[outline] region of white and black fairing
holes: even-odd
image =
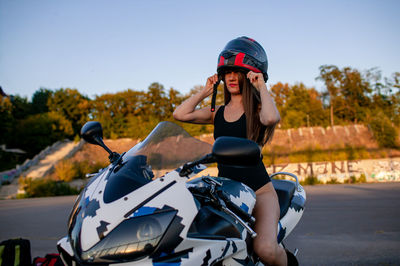
[[[204,165],[193,165],[185,178],[180,175],[183,165],[187,162],[192,162],[210,153],[212,146],[191,137],[181,127],[169,122],[161,122],[145,140],[117,158],[114,154],[113,163],[93,177],[77,199],[70,216],[68,227],[68,236],[59,241],[58,248],[66,265],[76,264],[81,265],[159,265],[167,263],[174,265],[210,265],[220,262],[226,265],[251,265],[252,261],[248,255],[246,239],[248,235],[244,225],[240,224],[235,217],[222,210],[218,202],[224,197],[235,204],[228,205],[244,219],[251,214],[255,204],[255,193],[245,185],[225,178],[202,177],[187,182],[187,178],[193,176],[206,168]],[[302,200],[297,200],[289,205],[279,224],[280,230],[279,243],[289,233],[300,218],[304,207],[305,193]],[[294,220],[287,216],[292,211],[296,212]],[[219,195],[217,199],[212,195]]]

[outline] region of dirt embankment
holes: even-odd
[[[326,153],[334,151],[347,150],[352,150],[363,149],[363,158],[368,159],[383,157],[393,157],[400,156],[400,151],[396,150],[388,150],[382,151],[373,136],[373,132],[363,125],[352,125],[348,126],[337,126],[324,128],[322,127],[313,127],[283,130],[281,129],[276,129],[274,135],[273,140],[264,147],[263,154],[269,154],[273,153],[278,155],[287,156],[290,154],[313,152],[317,151],[321,153]],[[81,150],[76,153],[73,160],[91,160],[107,162],[108,155],[101,147],[94,145],[84,144]],[[132,147],[138,143],[138,140],[126,139],[104,140],[105,144],[112,150],[121,153],[127,151]],[[215,141],[212,134],[195,137],[201,140],[211,144]]]
[[[334,148],[343,148],[347,146],[356,147],[363,147],[369,149],[377,149],[378,145],[373,136],[372,132],[365,125],[353,125],[349,126],[337,126],[325,128],[321,127],[306,127],[295,129],[290,129],[284,130],[276,128],[272,141],[263,148],[269,150],[279,148],[283,148],[288,152],[300,151],[312,148],[317,148],[322,150],[326,150]],[[199,139],[211,143],[214,141],[212,135],[202,135]]]

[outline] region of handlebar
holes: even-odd
[[[217,208],[223,211],[232,217],[244,227],[250,234],[252,238],[256,238],[257,234],[250,226],[255,226],[255,218],[251,215],[246,212],[230,200],[229,196],[224,191],[220,189],[216,189],[217,186],[221,186],[221,184],[209,177],[202,178],[210,186],[202,187],[190,187],[189,190],[194,194],[203,196],[208,195],[208,203],[210,203]]]

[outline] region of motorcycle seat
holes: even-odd
[[[286,180],[272,179],[272,183],[277,193],[280,207],[280,219],[286,214],[290,205],[296,187],[294,182]]]

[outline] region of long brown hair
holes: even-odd
[[[260,145],[263,146],[269,141],[271,140],[275,129],[275,124],[268,126],[263,125],[260,121],[259,113],[261,108],[260,95],[259,91],[254,87],[246,77],[244,73],[238,71],[239,85],[242,96],[242,101],[246,118],[246,126],[247,138],[256,142]],[[224,102],[226,106],[231,100],[231,95],[228,90],[225,81],[225,77],[223,77],[224,83]]]

